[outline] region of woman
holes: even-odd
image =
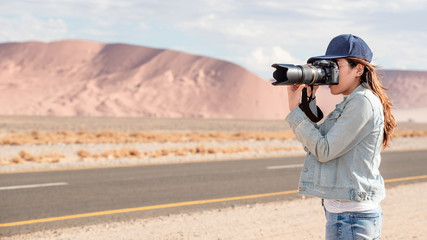
[[[338,36],[331,40],[325,55],[309,58],[308,63],[324,59],[333,60],[337,63],[339,70],[339,84],[329,86],[331,93],[335,95],[344,94],[344,100],[330,113],[322,124],[318,125],[310,121],[298,106],[301,98],[301,92],[305,85],[294,85],[288,87],[289,107],[291,111],[286,119],[293,130],[296,137],[303,145],[307,153],[299,184],[299,193],[306,195],[315,196],[323,199],[326,218],[326,239],[378,239],[381,233],[382,219],[382,211],[379,203],[385,196],[384,182],[378,168],[381,160],[380,153],[381,149],[387,147],[391,139],[396,123],[391,111],[391,104],[377,75],[374,66],[370,64],[373,54],[367,44],[359,37],[349,34]],[[312,100],[310,108],[315,109],[315,100]]]

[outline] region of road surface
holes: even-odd
[[[141,218],[222,207],[228,207],[238,204],[251,204],[268,201],[293,199],[300,197],[296,192],[299,176],[304,157],[288,157],[284,158],[222,161],[178,164],[104,168],[0,174],[0,237],[45,229],[83,225],[102,222],[128,220],[132,218]],[[417,181],[427,181],[427,151],[413,151],[409,152],[391,152],[383,153],[383,161],[381,165],[381,171],[389,186],[398,183],[405,183]]]

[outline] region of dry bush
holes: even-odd
[[[21,157],[17,156],[18,157],[14,157],[9,161],[12,163],[16,164],[20,164],[24,162],[24,161]]]
[[[100,155],[101,157],[106,158],[120,158],[120,157],[117,150],[109,150],[102,152]]]
[[[84,150],[78,150],[77,155],[81,158],[79,159],[88,158],[94,158],[96,159],[100,157],[110,159],[112,158],[117,159],[125,157],[131,158],[133,157],[138,158],[142,157],[142,155],[140,151],[136,149],[128,148],[121,148],[123,149],[115,150],[108,150],[103,152],[99,154],[93,154],[88,151]]]
[[[107,143],[140,143],[157,142],[161,143],[166,142],[191,142],[214,141],[235,141],[258,140],[291,140],[295,139],[294,135],[291,130],[286,131],[268,132],[224,132],[220,131],[214,132],[131,132],[109,131],[111,130],[88,132],[90,131],[82,131],[74,132],[70,131],[40,132],[35,130],[30,132],[18,134],[12,132],[0,139],[0,145],[13,145],[36,144],[56,144],[60,143],[69,144],[85,144],[90,143],[94,144]],[[393,136],[400,137],[416,137],[427,136],[427,131],[396,131]]]
[[[291,151],[300,150],[299,148],[293,147],[265,147],[265,152],[270,152],[285,151]]]
[[[108,159],[118,159],[126,157],[129,158],[141,158],[145,157],[152,158],[157,158],[167,156],[185,156],[198,154],[202,155],[213,154],[232,154],[248,152],[261,152],[257,149],[252,149],[246,146],[238,146],[218,148],[208,148],[203,145],[200,145],[195,147],[173,148],[165,148],[154,151],[149,151],[142,153],[139,150],[131,148],[125,148],[109,150],[103,152],[99,154],[93,154],[86,150],[81,150],[77,151],[77,155],[81,160],[85,158],[92,158],[96,159],[100,157]],[[39,156],[35,156],[23,150],[19,154],[19,155],[9,160],[9,163],[17,164],[21,164],[25,161],[28,161],[40,163],[58,163],[66,156],[55,153],[43,154]],[[297,150],[297,148],[291,147],[267,147],[262,151],[266,152],[287,151]]]
[[[214,148],[207,148],[202,145],[200,145],[192,148],[184,147],[186,148],[176,149],[160,149],[156,151],[144,152],[144,156],[151,158],[156,158],[164,156],[172,155],[173,156],[183,156],[199,154],[201,155],[214,154],[229,154],[245,152],[249,152],[253,151],[250,148],[246,147],[236,147]]]
[[[187,156],[188,155],[188,151],[187,151],[184,149],[179,149],[176,151],[176,155],[179,156]]]
[[[20,151],[19,155],[23,160],[28,161],[37,161],[37,158],[32,155],[29,153],[23,150],[21,151]]]
[[[111,131],[97,131],[93,132],[83,131],[76,132],[68,131],[44,132],[32,131],[28,133],[16,134],[13,133],[5,136],[0,139],[0,145],[13,145],[36,144],[55,144],[59,143],[70,144],[84,144],[91,143],[95,144],[106,143],[128,143],[161,142],[187,142],[216,141],[260,140],[287,140],[294,139],[292,131],[272,132],[188,132],[121,132]]]
[[[121,148],[119,152],[121,157],[129,157],[129,158],[133,157],[140,158],[142,155],[140,151],[136,149],[128,148]]]
[[[77,153],[77,155],[81,158],[87,158],[92,156],[93,155],[89,152],[85,150],[79,150]]]
[[[66,156],[56,153],[47,153],[49,154],[44,154],[40,155],[39,160],[40,158],[40,163],[59,163],[63,157],[64,159],[65,157]]]
[[[219,154],[232,154],[248,152],[266,152],[285,151],[289,151],[298,150],[297,148],[291,147],[267,147],[261,151],[257,149],[252,149],[246,146],[238,146],[218,148],[208,148],[203,145],[200,145],[195,147],[173,148],[164,148],[153,151],[147,151],[143,153],[136,149],[128,148],[117,149],[109,150],[103,152],[99,154],[92,154],[85,150],[78,150],[77,155],[81,158],[86,158],[90,157],[95,158],[101,157],[107,159],[119,159],[124,157],[133,158],[156,158],[168,156],[185,156],[198,154],[202,155]]]
[[[422,137],[427,136],[427,131],[397,131],[392,135],[395,137]]]
[[[7,162],[13,164],[21,164],[25,162],[26,161],[30,162],[45,163],[56,163],[60,162],[62,158],[65,158],[65,156],[57,153],[52,153],[42,154],[39,156],[35,156],[31,154],[26,151],[22,150],[21,152],[20,150],[19,156],[13,157],[9,160],[5,159],[7,164]]]

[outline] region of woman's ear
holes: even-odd
[[[364,65],[359,63],[358,65],[357,63],[356,70],[356,75],[359,77],[363,75],[365,66]]]

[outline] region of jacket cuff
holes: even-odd
[[[306,117],[303,111],[298,107],[296,107],[289,113],[285,119],[289,124],[293,130],[304,120],[306,119]]]

